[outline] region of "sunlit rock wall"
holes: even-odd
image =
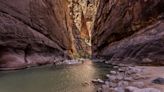
[[[81,33],[80,34],[79,36],[80,38],[82,49],[78,50],[79,54],[82,56],[89,55],[90,57],[91,53],[91,31],[93,26],[94,18],[95,20],[95,15],[97,11],[97,8],[99,4],[99,0],[68,0],[69,2],[69,7],[71,11],[70,12],[70,16],[72,16],[73,22],[77,29],[77,32]]]

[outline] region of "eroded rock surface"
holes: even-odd
[[[16,0],[4,0],[0,2],[0,63],[0,67],[6,69],[19,68],[24,68],[30,66],[41,65],[39,64],[53,63],[59,60],[67,59],[71,58],[90,57],[91,53],[91,31],[93,24],[94,18],[98,5],[98,0],[22,0],[24,1]]]
[[[99,5],[98,10],[95,21],[94,26],[92,33],[92,42],[93,48],[92,46],[93,57],[96,58],[103,58],[108,59],[112,62],[116,62],[117,63],[121,61],[123,63],[128,63],[149,64],[160,65],[164,64],[163,59],[164,61],[164,20],[163,22],[164,16],[164,1],[162,0],[101,0]],[[145,63],[145,60],[149,60],[147,61]]]
[[[99,0],[68,0],[69,2],[70,16],[72,16],[73,22],[76,27],[77,32],[81,33],[80,34],[77,39],[80,39],[80,41],[82,45],[81,49],[83,50],[78,50],[79,54],[82,54],[80,55],[84,56],[84,54],[91,54],[91,31],[93,26],[94,18],[95,20],[95,15],[97,11],[97,8],[99,4]],[[78,45],[75,47],[79,48]]]
[[[69,6],[70,5],[70,1],[66,0],[21,0],[23,1],[17,0],[4,0],[0,1],[0,68],[3,69],[13,69],[22,68],[49,63],[53,63],[57,60],[62,59],[68,59],[74,57],[76,57],[76,55],[82,55],[79,53],[84,52],[83,55],[87,55],[86,54],[85,52],[90,51],[90,46],[86,45],[85,41],[81,40],[82,37],[79,29],[75,22],[76,17],[74,19],[72,14],[71,16],[72,10]],[[86,10],[87,7],[82,8]],[[82,16],[81,13],[80,16]],[[76,12],[75,15],[77,14]]]
[[[69,15],[68,8],[66,7],[68,4],[67,2],[59,0],[22,0],[24,1],[16,0],[2,0],[4,1],[0,1],[0,67],[8,69],[24,67],[36,65],[40,64],[51,63],[57,58],[69,58],[71,57],[70,52],[73,48],[71,36],[71,19]]]

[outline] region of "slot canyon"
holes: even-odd
[[[72,61],[80,61],[80,59],[85,59],[98,62],[102,62],[108,65],[114,66],[115,65],[138,66],[153,67],[162,68],[164,64],[164,0],[0,0],[0,71],[22,69],[37,66],[52,64],[54,65],[62,63],[67,60]],[[164,87],[162,87],[162,91],[108,91],[103,91],[103,86],[101,90],[97,92],[164,92]],[[92,92],[90,91],[74,91],[77,92]],[[75,92],[73,91],[58,91],[61,92]],[[160,75],[163,77],[163,83],[164,81],[164,75]]]

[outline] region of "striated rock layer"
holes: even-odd
[[[79,50],[83,49],[84,44],[80,39],[81,39],[80,32],[78,31],[78,27],[75,25],[73,17],[70,15],[71,11],[70,7],[69,9],[70,2],[66,0],[1,0],[0,3],[0,69],[15,69],[22,68],[50,63],[55,63],[57,60],[62,59],[69,59],[73,57],[75,57],[75,55],[79,55]]]
[[[73,22],[76,27],[77,33],[78,31],[80,35],[79,35],[77,39],[79,39],[82,45],[80,46],[82,46],[79,50],[79,44],[76,45],[78,46],[76,46],[80,56],[87,57],[86,55],[92,56],[91,55],[91,32],[93,25],[94,20],[98,5],[99,5],[99,0],[67,0],[69,1],[70,15],[71,17],[72,15]]]
[[[50,63],[54,63],[59,60],[84,57],[90,57],[91,53],[91,31],[98,4],[98,0],[22,0],[24,1],[16,0],[2,0],[0,3],[0,69],[12,69],[23,68],[31,66],[40,65]]]
[[[100,0],[100,5],[99,5],[95,21],[94,26],[92,33],[92,45],[93,58],[101,58],[110,60],[112,62],[119,63],[117,62],[126,63],[151,64],[160,65],[164,65],[164,11],[164,1],[162,0]]]

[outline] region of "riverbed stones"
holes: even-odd
[[[106,76],[108,79],[106,80],[104,85],[105,85],[102,92],[107,92],[104,90],[108,88],[105,87],[108,87],[110,89],[114,89],[111,91],[106,91],[109,92],[160,92],[160,90],[152,88],[145,88],[145,86],[146,86],[144,82],[141,81],[144,79],[149,77],[144,76],[146,77],[142,76],[142,75],[144,71],[143,72],[143,68],[141,68],[133,66],[134,67],[130,66],[131,67],[127,66],[129,67],[122,66],[122,67],[117,68],[119,69],[115,69],[109,72],[111,73],[106,75]],[[161,78],[160,79],[161,81]]]
[[[140,89],[136,87],[130,86],[125,88],[125,92],[162,92],[160,90],[153,88],[146,88]]]

